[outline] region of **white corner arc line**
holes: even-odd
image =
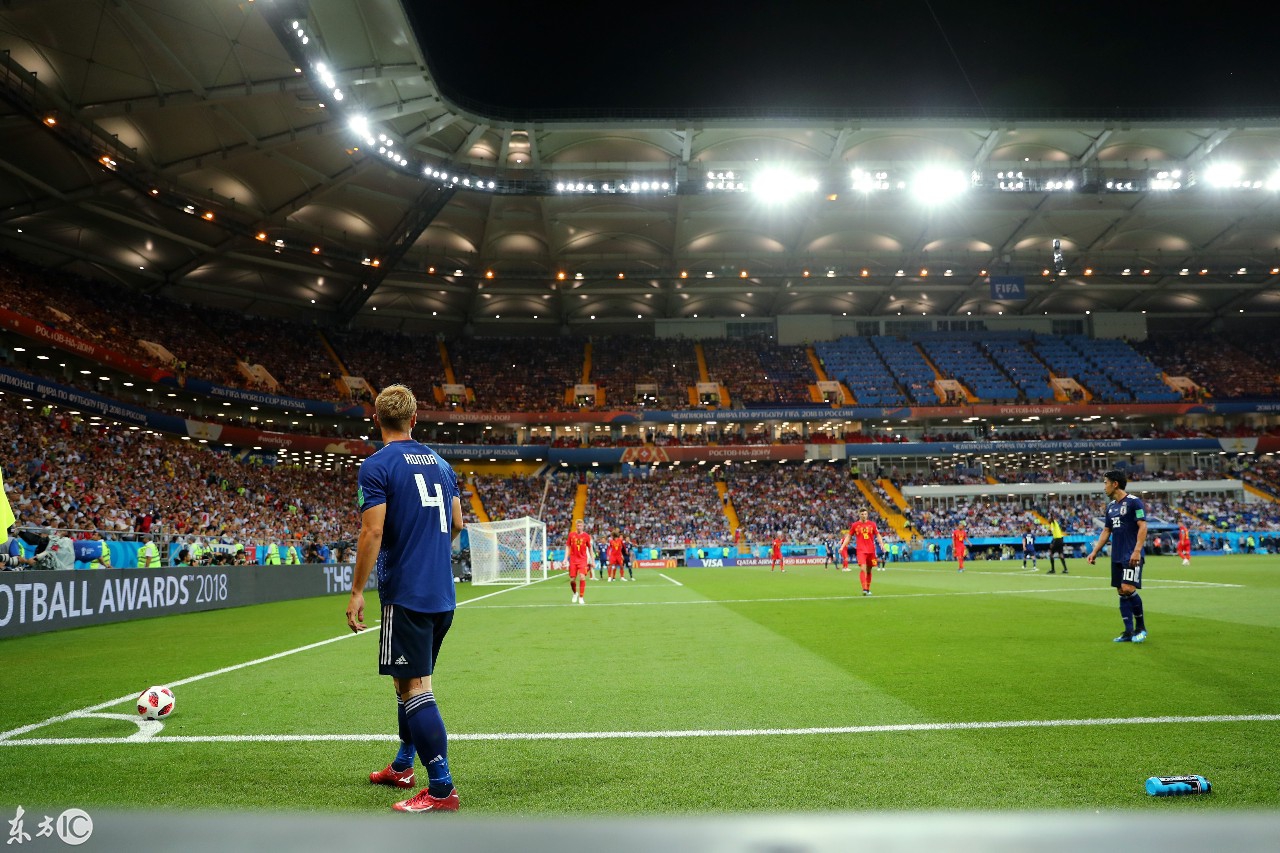
[[[1238,715],[1170,716],[1143,716],[1139,717],[915,723],[827,727],[647,731],[467,733],[450,734],[450,741],[552,741],[786,736],[847,735],[910,732],[942,732],[1009,729],[1258,722],[1280,722],[1280,714],[1243,714]],[[393,733],[374,734],[318,734],[208,735],[156,736],[144,739],[122,738],[46,738],[0,741],[0,746],[27,746],[144,744],[296,742],[390,742],[398,739]]]
[[[269,662],[351,638],[378,633],[367,630],[359,633],[348,633],[267,656],[169,682],[167,686],[176,687],[256,665]],[[129,701],[136,697],[136,692],[124,696],[51,717],[43,721],[0,732],[0,745],[9,739],[46,726],[84,716]],[[506,588],[458,603],[458,606],[522,588],[527,585]],[[554,576],[532,582],[539,583]]]

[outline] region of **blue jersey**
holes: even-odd
[[[438,613],[456,609],[456,600],[451,563],[452,501],[460,495],[455,473],[445,460],[428,447],[412,440],[400,440],[389,443],[365,460],[359,469],[357,502],[361,512],[385,503],[386,509],[383,537],[376,564],[379,593],[382,605],[395,604],[417,612]]]
[[[106,546],[102,541],[94,540],[77,540],[73,541],[74,559],[81,562],[89,562],[101,560]]]
[[[1137,545],[1138,521],[1145,521],[1145,508],[1141,500],[1130,493],[1122,499],[1109,502],[1106,508],[1105,523],[1110,531],[1111,543],[1111,558],[1113,563],[1127,564]]]
[[[328,563],[330,559],[331,553],[328,546],[323,544],[318,546],[317,553],[319,559],[321,563]]]
[[[1023,549],[1025,553],[1032,554],[1036,552],[1036,542],[1034,534],[1028,533],[1023,535],[1022,540]]]

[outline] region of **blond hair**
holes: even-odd
[[[395,384],[386,387],[379,393],[375,401],[375,409],[380,425],[385,429],[398,432],[407,432],[410,428],[410,422],[417,409],[416,397],[408,387],[402,384]]]

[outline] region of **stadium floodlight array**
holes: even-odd
[[[854,168],[851,174],[852,188],[867,195],[873,192],[890,190],[894,185],[890,183],[890,176],[888,171],[880,170],[874,170],[870,171],[859,168]],[[905,182],[898,182],[896,186],[899,190],[905,188]]]
[[[1217,189],[1265,189],[1273,191],[1280,189],[1280,171],[1273,172],[1265,179],[1246,174],[1245,168],[1237,163],[1222,161],[1208,165],[1196,178]]]
[[[1079,184],[1076,176],[1072,174],[1057,174],[1046,177],[1033,174],[1029,175],[1023,170],[997,171],[995,187],[1001,192],[1058,192],[1074,190]]]
[[[521,518],[487,522],[473,522],[466,525],[471,558],[472,584],[477,585],[520,585],[546,579],[548,567],[546,524],[540,520],[526,516]]]
[[[1179,169],[1171,170],[1160,170],[1156,172],[1155,177],[1148,181],[1148,189],[1152,191],[1169,191],[1181,189],[1183,185],[1183,172]]]
[[[633,179],[628,180],[604,181],[558,180],[555,184],[555,192],[565,194],[577,193],[590,194],[622,194],[669,193],[674,185],[672,180]]]
[[[716,171],[708,172],[705,187],[708,191],[717,192],[746,192],[748,188],[745,177],[741,172],[729,171]]]

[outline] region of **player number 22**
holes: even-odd
[[[415,473],[415,479],[421,501],[421,506],[425,508],[433,506],[438,508],[440,527],[442,533],[448,533],[448,520],[442,490],[440,484],[433,484],[434,496],[429,492],[427,483],[422,473]]]

